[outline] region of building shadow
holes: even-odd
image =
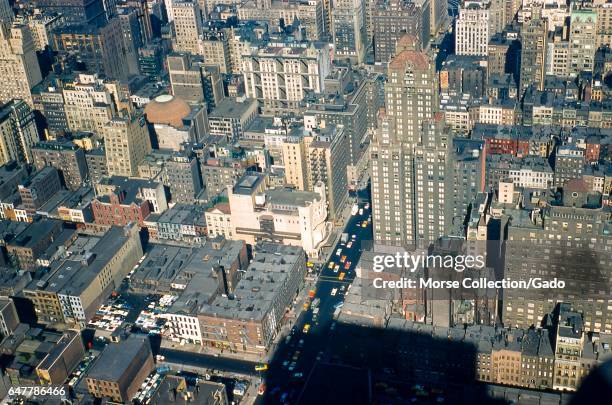
[[[292,352],[291,348],[277,350],[264,381],[266,385],[266,391],[260,398],[267,404],[289,403],[294,404],[397,404],[418,403],[483,404],[504,404],[509,402],[491,397],[489,386],[476,381],[477,348],[469,343],[453,340],[443,333],[439,336],[402,329],[379,328],[348,324],[338,323],[328,334],[324,352],[312,353],[307,346],[302,348],[302,357],[316,356],[314,367],[297,378],[283,366]]]

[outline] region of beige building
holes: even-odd
[[[35,44],[33,39],[27,26],[15,24],[12,27],[5,23],[0,22],[0,78],[2,78],[2,84],[0,87],[0,102],[6,102],[15,98],[22,99],[33,108],[33,101],[31,93],[31,89],[43,80],[36,54]]]
[[[602,1],[596,6],[595,11],[597,12],[596,33],[596,47],[598,48],[604,45],[612,44],[612,2],[604,2]]]
[[[103,129],[105,145],[108,175],[129,176],[136,176],[138,172],[138,165],[151,151],[151,144],[144,116],[137,117],[115,118],[106,124]]]
[[[132,111],[132,106],[127,95],[118,82],[99,78],[96,74],[80,74],[71,82],[65,83],[62,90],[67,123],[70,130],[74,132],[84,131],[102,134],[104,126],[121,110]]]
[[[220,203],[208,209],[205,213],[205,217],[208,235],[211,239],[218,236],[222,236],[228,239],[232,239],[231,216],[230,207],[228,203]]]
[[[202,32],[201,21],[200,8],[197,1],[185,0],[172,0],[172,11],[174,31],[174,35],[172,47],[175,52],[190,52],[194,54],[198,54],[200,50],[200,36]]]
[[[208,31],[204,32],[200,45],[200,49],[199,53],[204,57],[204,64],[210,66],[218,66],[221,73],[225,74],[231,71],[230,61],[231,62],[228,38],[228,33],[224,30],[218,30],[216,31]]]
[[[307,170],[306,165],[308,144],[311,142],[312,138],[303,136],[288,136],[282,144],[282,157],[285,170],[285,180],[286,184],[302,191],[307,189]]]
[[[249,55],[243,55],[243,68],[246,96],[250,98],[255,98],[265,110],[272,111],[287,112],[287,110],[297,110],[308,89],[318,94],[324,91],[324,80],[330,72],[331,68],[329,44],[309,43],[308,46],[299,45],[275,46],[265,46],[252,50]]]
[[[568,66],[568,74],[573,77],[578,76],[582,71],[592,72],[594,67],[594,63],[596,48],[596,44],[593,43],[593,39],[597,39],[597,13],[593,10],[584,9],[586,10],[573,10],[570,17],[569,52],[571,62]]]
[[[240,179],[234,187],[228,188],[228,192],[231,215],[231,227],[234,240],[244,240],[249,244],[254,244],[260,241],[271,241],[288,245],[302,247],[310,257],[318,257],[320,248],[329,235],[330,225],[326,220],[328,215],[325,188],[324,184],[317,184],[314,192],[300,191],[284,189],[266,189],[266,180],[264,176],[257,174],[247,174]]]
[[[24,296],[32,301],[37,315],[40,321],[48,323],[58,322],[84,325],[93,315],[112,290],[119,287],[122,280],[143,255],[142,247],[137,226],[130,226],[124,228],[112,227],[101,237],[79,235],[66,249],[73,254],[66,259],[60,258],[51,264],[51,271],[41,280],[36,280],[24,289]]]
[[[476,123],[480,123],[502,125],[516,125],[515,105],[512,103],[492,103],[490,104],[481,104],[473,109],[473,117],[472,122]]]

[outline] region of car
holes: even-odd
[[[367,202],[364,206],[364,209],[368,210],[370,208],[370,204],[368,203]]]
[[[346,261],[347,257],[346,255],[343,255],[341,258],[340,262],[343,263]]]
[[[331,296],[335,296],[336,295],[338,290],[337,288],[333,288],[331,291]]]
[[[344,269],[347,270],[350,268],[351,264],[350,260],[349,262],[348,260],[345,264]]]
[[[340,292],[344,292],[346,288],[345,284],[344,286],[343,284],[340,288]]]
[[[255,366],[255,371],[267,371],[268,369],[268,365],[266,363],[262,363]]]
[[[312,268],[314,265],[314,263],[309,261],[309,262],[306,263],[307,267]]]
[[[288,368],[289,371],[293,371],[294,370],[296,366],[296,362],[294,361],[292,362],[291,362]]]
[[[358,210],[360,216],[363,215],[363,208],[360,208],[359,211]]]
[[[339,277],[339,280],[343,281],[342,280],[344,279],[345,275],[344,271],[343,273],[342,271],[339,275],[338,279]]]
[[[352,240],[355,240],[356,238],[356,234],[352,234],[351,237]]]
[[[284,368],[287,368],[289,364],[289,360],[285,360],[282,364],[283,369]]]
[[[336,256],[340,256],[342,252],[342,249],[340,248],[338,248],[336,252]]]
[[[265,393],[266,389],[266,385],[263,383],[259,386],[258,391],[258,395],[263,395]]]
[[[333,261],[329,263],[328,267],[329,269],[333,269],[335,265],[335,264]]]
[[[303,333],[306,334],[308,333],[310,328],[310,324],[305,324],[303,328]]]
[[[301,339],[298,343],[298,347],[303,347],[304,345],[304,339]]]
[[[353,243],[351,240],[349,243],[348,241],[347,248],[351,249],[350,248],[352,247]]]
[[[362,228],[366,228],[368,226],[368,222],[366,219],[364,222],[363,220],[362,227]]]
[[[340,267],[337,263],[334,268],[334,273],[337,273]]]
[[[292,357],[292,359],[295,363],[297,361],[301,353],[300,350],[297,350]]]
[[[304,376],[302,372],[297,372],[293,374],[293,377],[296,378],[303,378]]]
[[[305,302],[303,305],[303,309],[305,310],[309,310],[308,309],[310,305],[309,302]]]

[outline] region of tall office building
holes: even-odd
[[[546,20],[536,17],[524,23],[521,29],[520,35],[521,41],[521,61],[519,79],[519,93],[521,96],[532,83],[535,83],[538,90],[543,90],[545,73],[546,61],[545,62],[547,45],[546,46],[548,32]]]
[[[39,141],[39,137],[32,109],[22,100],[13,100],[0,108],[0,166],[12,160],[23,162],[32,163],[32,146]]]
[[[0,22],[10,24],[14,21],[15,16],[8,0],[0,0]]]
[[[288,43],[283,46],[270,46],[266,44],[243,55],[243,71],[246,95],[249,98],[257,99],[262,107],[266,110],[281,111],[286,112],[287,109],[298,109],[306,91],[310,90],[319,93],[324,90],[324,80],[328,75],[331,69],[329,45],[320,43],[309,43],[305,46],[298,43]]]
[[[508,213],[512,218],[507,227],[504,276],[513,280],[524,280],[541,276],[543,280],[564,279],[565,287],[553,291],[545,289],[504,289],[502,313],[502,321],[505,326],[528,327],[541,321],[544,315],[551,311],[557,302],[571,302],[575,310],[584,314],[586,331],[612,333],[612,318],[609,271],[612,264],[612,254],[609,249],[611,241],[609,229],[611,225],[610,214],[603,208],[597,206],[602,195],[586,192],[587,187],[582,179],[574,179],[563,186],[563,206],[548,206],[527,211],[512,210]]]
[[[0,88],[0,102],[6,102],[12,99],[22,99],[33,107],[33,102],[31,92],[31,88],[42,81],[42,76],[36,54],[34,42],[27,26],[14,24],[13,26],[4,23],[0,23],[0,77],[4,79]]]
[[[447,176],[448,150],[449,132],[444,129],[443,113],[437,113],[431,121],[424,122],[421,138],[414,149],[414,213],[416,236],[416,240],[421,247],[426,248],[438,238],[447,233],[449,219],[445,209],[452,201],[447,201],[447,192],[446,188]]]
[[[597,31],[596,44],[596,48],[603,46],[608,45],[612,43],[612,2],[604,2],[602,1],[596,4],[595,10],[597,13],[597,19],[596,23]]]
[[[114,18],[100,26],[84,24],[72,25],[54,33],[51,46],[57,53],[60,64],[64,66],[70,66],[77,61],[85,66],[88,72],[103,74],[110,78],[121,79],[128,79],[130,72],[128,59],[121,24],[118,18]]]
[[[172,54],[167,56],[167,66],[173,95],[182,99],[189,103],[199,103],[206,102],[207,110],[209,113],[217,106],[224,97],[223,83],[220,73],[219,68],[215,66],[206,66],[202,57],[185,54]]]
[[[395,47],[398,40],[405,34],[410,34],[416,36],[419,40],[422,48],[426,45],[429,39],[430,33],[430,27],[423,20],[423,13],[428,11],[417,6],[417,4],[403,0],[378,0],[372,11],[372,18],[374,41],[374,54],[376,62],[387,62],[392,58],[395,53]]]
[[[151,144],[145,120],[143,116],[138,117],[116,118],[108,123],[104,128],[103,132],[105,145],[108,175],[112,176],[114,175],[123,176],[137,176],[138,172],[138,165],[151,150]]]
[[[103,0],[36,0],[36,7],[44,11],[58,13],[62,14],[67,25],[77,24],[98,25],[103,25],[107,17],[105,11]]]
[[[185,0],[173,0],[171,5],[172,9],[174,32],[174,38],[172,46],[174,51],[179,52],[190,52],[194,54],[199,54],[200,50],[200,44],[199,42],[202,31],[200,9],[197,1]]]
[[[442,29],[446,28],[447,21],[449,21],[448,6],[448,0],[431,0],[429,3],[429,18],[430,36],[435,37]]]
[[[568,72],[569,76],[575,77],[583,71],[592,72],[594,67],[594,61],[596,49],[595,38],[596,40],[596,33],[597,13],[593,10],[572,10],[570,18],[569,51],[569,59]]]
[[[362,63],[365,57],[366,45],[366,23],[365,19],[366,13],[366,6],[364,0],[334,0],[332,12],[332,29],[335,57],[338,59],[349,59],[354,63]]]
[[[73,143],[59,140],[53,141],[43,141],[38,143],[32,147],[33,163],[37,170],[41,170],[47,166],[51,166],[55,168],[60,172],[64,185],[71,190],[76,190],[82,186],[87,177],[87,164],[84,150]]]
[[[432,119],[437,105],[437,77],[434,63],[431,57],[419,49],[417,38],[406,34],[397,44],[397,53],[388,66],[387,81],[385,86],[386,100],[386,109],[381,112],[378,130],[374,137],[370,150],[372,188],[374,238],[377,243],[400,246],[414,246],[418,244],[415,204],[416,193],[414,168],[415,148],[422,142],[423,126],[425,122]]]
[[[456,21],[455,34],[456,38],[455,45],[457,55],[487,56],[488,52],[488,43],[491,37],[490,26],[490,3],[486,0],[466,0],[459,6],[459,16]]]
[[[484,191],[485,179],[485,142],[481,140],[454,137],[451,142],[448,159],[449,159],[446,191],[451,198],[451,204],[447,204],[447,223],[449,227],[449,234],[453,236],[464,236],[464,223],[468,214],[468,208],[478,193]]]

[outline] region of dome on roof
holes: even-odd
[[[170,95],[160,95],[150,102],[145,106],[144,113],[148,122],[154,124],[163,124],[170,125],[177,128],[183,127],[183,123],[182,120],[190,114],[191,110],[190,106],[183,100],[177,97]]]

